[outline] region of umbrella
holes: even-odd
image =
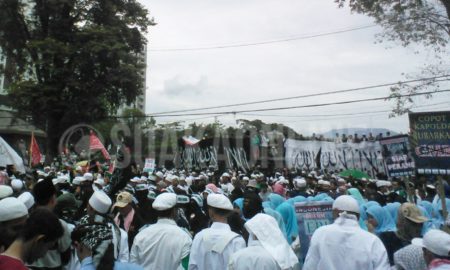
[[[362,171],[353,169],[349,169],[340,173],[339,176],[344,177],[350,177],[350,176],[357,179],[361,179],[364,178],[368,179],[371,177],[368,174]]]

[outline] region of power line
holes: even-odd
[[[283,107],[269,108],[257,109],[253,109],[234,111],[212,112],[195,113],[185,114],[175,114],[153,115],[146,115],[141,117],[173,117],[201,115],[217,115],[236,114],[252,112],[272,111],[277,110],[285,110],[301,108],[306,108],[321,107],[335,105],[339,105],[355,103],[372,101],[385,100],[393,97],[389,96],[384,97],[372,98],[365,99],[361,99],[344,101],[325,103],[294,106]],[[450,92],[450,89],[446,89],[444,90],[440,90],[424,92],[417,93],[411,94],[406,94],[395,96],[398,97],[410,97],[426,95],[434,94],[439,93]],[[112,118],[127,118],[129,117],[114,116]]]
[[[344,116],[363,115],[375,113],[381,113],[390,112],[393,110],[377,110],[375,111],[371,111],[359,112],[351,113],[331,114],[317,114],[297,115],[283,115],[263,114],[251,114],[243,113],[240,115],[251,116],[261,116],[278,117],[295,118],[312,117],[333,116]],[[449,104],[450,102],[440,102],[442,103],[427,104],[429,105],[414,106],[410,109],[416,108],[419,108],[428,107],[446,104]]]
[[[300,40],[309,39],[326,36],[339,34],[371,28],[376,27],[375,23],[370,25],[366,25],[352,28],[349,28],[327,32],[317,34],[303,35],[295,37],[280,39],[258,42],[253,42],[237,44],[222,45],[212,46],[199,47],[185,48],[172,48],[148,49],[148,51],[159,52],[182,51],[188,51],[209,50],[222,49],[242,47],[257,46],[276,43],[286,42]]]
[[[164,114],[187,112],[206,110],[233,107],[250,105],[266,103],[281,101],[304,98],[322,96],[334,94],[346,93],[350,92],[361,91],[370,89],[383,87],[416,82],[423,81],[432,80],[442,78],[450,77],[450,75],[443,75],[441,76],[423,78],[411,80],[388,83],[381,84],[362,87],[346,89],[319,93],[295,96],[265,100],[256,101],[240,103],[215,106],[190,109],[161,112],[150,113],[150,115],[156,116]]]

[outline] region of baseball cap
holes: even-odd
[[[132,195],[128,192],[124,191],[119,193],[116,199],[116,203],[114,204],[113,208],[117,207],[121,208],[126,206],[132,202]]]
[[[422,214],[419,208],[415,205],[411,203],[404,203],[400,206],[399,210],[405,218],[415,223],[423,223],[427,221],[429,220],[424,216]]]

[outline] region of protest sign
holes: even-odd
[[[409,113],[409,117],[411,134],[410,137],[410,144],[412,149],[418,174],[446,175],[450,175],[450,111],[444,111],[442,112]]]
[[[301,245],[301,257],[303,261],[306,256],[309,246],[310,240],[315,230],[322,226],[327,225],[333,223],[332,206],[332,202],[305,202],[295,203],[295,210],[298,223],[300,241]]]
[[[145,159],[144,172],[153,173],[153,172],[155,168],[155,159],[151,158],[147,158]]]
[[[381,139],[380,143],[382,147],[382,153],[384,160],[385,167],[389,177],[409,176],[414,174],[415,170],[415,164],[410,150],[409,143],[409,139],[407,135],[400,135]]]

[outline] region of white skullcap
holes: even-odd
[[[294,181],[297,187],[302,188],[302,187],[306,187],[307,185],[306,180],[302,178],[296,178],[298,179],[294,179]]]
[[[84,177],[78,176],[74,178],[72,182],[73,185],[80,185],[81,183],[81,182],[85,181]]]
[[[105,182],[104,179],[100,178],[99,178],[95,180],[94,183],[95,184],[101,185],[102,187],[105,186]]]
[[[225,195],[221,194],[210,194],[207,199],[207,204],[212,207],[225,210],[233,210],[233,208],[232,204],[228,198]]]
[[[322,181],[321,185],[326,185],[330,186],[331,185],[329,181],[323,180]]]
[[[10,186],[6,185],[0,185],[0,199],[1,199],[11,196],[13,194],[13,190]]]
[[[419,238],[415,238],[412,240],[412,244],[418,246],[425,248],[434,254],[440,256],[445,257],[449,257],[450,247],[450,234],[440,230],[436,229],[430,229],[423,237],[423,239]]]
[[[106,214],[109,210],[112,204],[112,202],[108,195],[102,191],[95,191],[89,200],[89,205],[96,211],[101,214]]]
[[[141,181],[140,177],[134,177],[129,181],[136,183],[136,182],[140,182]]]
[[[24,203],[27,208],[28,209],[29,209],[35,204],[35,200],[33,195],[29,192],[25,192],[18,196],[18,198],[19,200]]]
[[[23,187],[24,186],[22,180],[17,179],[13,179],[11,182],[11,186],[14,191],[20,191]]]
[[[4,199],[0,200],[0,222],[8,221],[23,217],[27,215],[28,215],[28,210],[24,203],[18,199],[13,197],[9,197]]]
[[[242,180],[245,181],[249,181],[250,180],[249,177],[245,176],[244,176]]]
[[[191,186],[193,182],[194,177],[190,176],[187,176],[185,180],[188,186]]]
[[[82,171],[82,167],[81,166],[77,166],[76,169],[76,171]]]
[[[282,184],[288,184],[289,183],[288,180],[287,181],[284,177],[280,177],[280,179],[275,183]]]
[[[391,183],[388,181],[382,180],[380,180],[376,182],[376,186],[379,188],[385,186],[391,186]]]
[[[60,183],[66,183],[68,181],[68,177],[66,176],[59,176],[56,178],[52,179],[53,184],[56,185]]]
[[[92,181],[93,180],[93,176],[92,173],[85,173],[83,176],[83,178],[87,181]]]
[[[342,183],[346,183],[346,180],[342,178],[338,178],[337,182]]]
[[[341,195],[333,202],[332,209],[336,209],[338,210],[351,212],[360,214],[360,209],[357,201],[352,196],[348,195]]]
[[[159,195],[158,195],[155,200],[152,204],[153,209],[160,211],[162,211],[167,210],[172,208],[176,205],[177,201],[177,195],[174,193],[163,193]]]
[[[221,177],[230,177],[230,174],[229,174],[225,172],[226,173],[223,173]]]
[[[164,174],[160,171],[159,170],[156,174],[157,177],[162,178],[164,177]]]

